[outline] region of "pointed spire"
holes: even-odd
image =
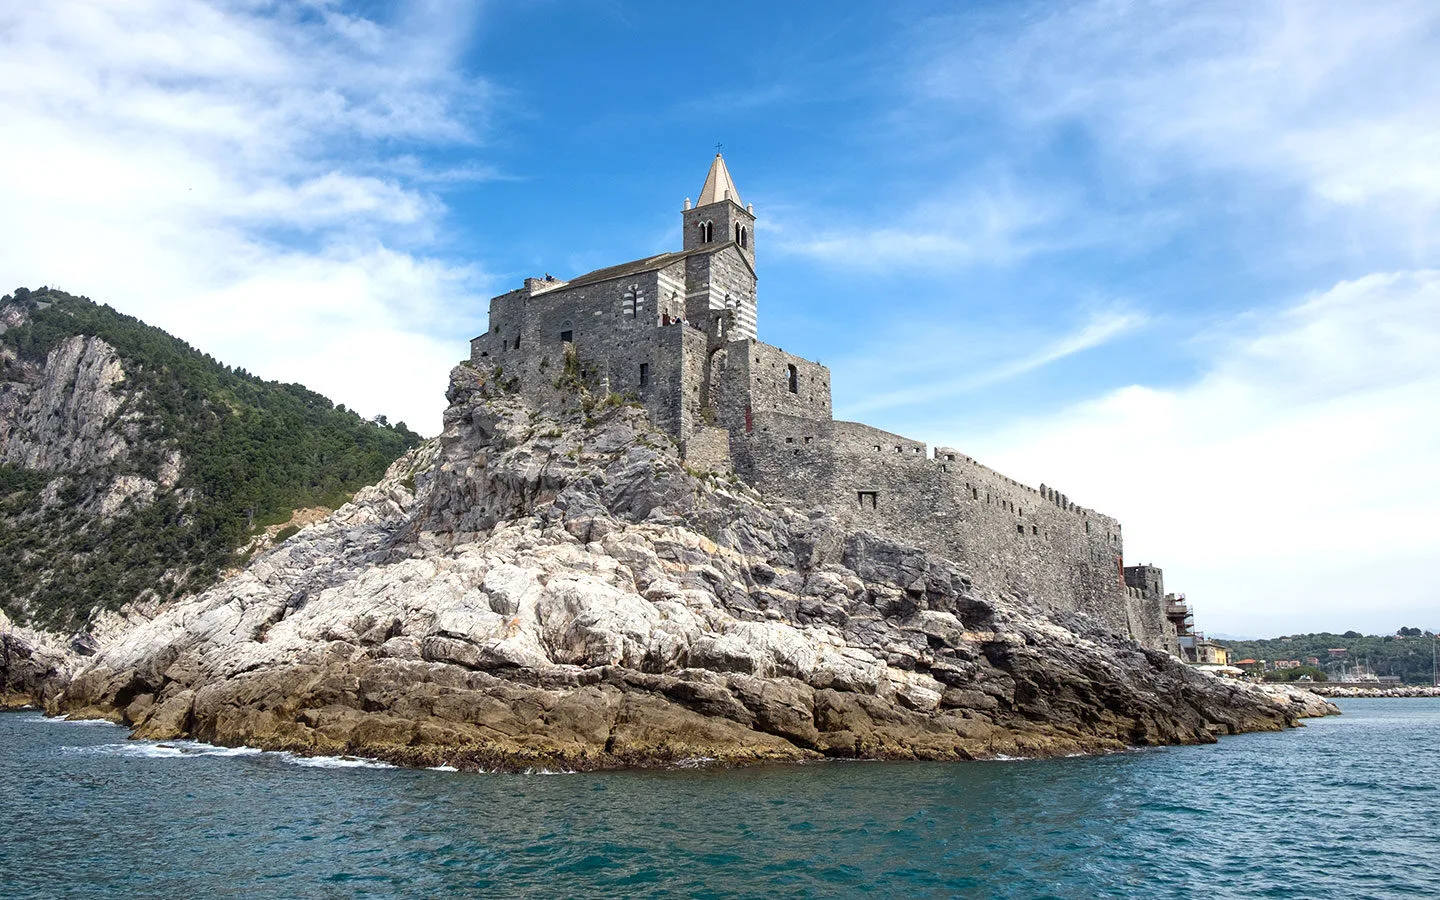
[[[711,166],[696,204],[697,207],[728,200],[743,207],[738,191],[729,173],[722,156],[718,151]]]

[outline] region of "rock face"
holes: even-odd
[[[74,649],[65,645],[52,635],[16,625],[0,610],[0,710],[50,703],[73,670],[77,659]]]
[[[206,593],[171,607],[103,647],[49,704],[50,711],[112,718],[151,738],[180,737],[305,752],[358,753],[416,765],[608,767],[706,758],[729,762],[826,756],[945,759],[1101,751],[1139,744],[1210,742],[1215,735],[1292,726],[1298,713],[1289,700],[1209,676],[1108,633],[1081,616],[1051,620],[1009,598],[978,596],[965,573],[943,558],[862,532],[847,532],[831,518],[770,505],[742,482],[686,471],[669,439],[651,429],[644,410],[584,397],[565,415],[541,414],[499,388],[490,372],[465,365],[453,371],[444,436],[397,461],[384,480]]]
[[[365,420],[299,385],[272,383],[227,366],[156,328],[89,300],[45,288],[35,293],[23,288],[0,298],[0,606],[15,623],[69,633],[95,630],[100,618],[132,604],[172,600],[205,589],[234,564],[271,545],[269,528],[315,505],[338,506],[349,491],[379,479],[388,464],[419,441],[419,435]]]
[[[0,416],[0,460],[32,469],[90,471],[119,461],[126,455],[139,427],[133,416],[116,428],[113,422],[127,398],[118,387],[126,377],[116,350],[100,338],[77,336],[68,338],[48,354],[45,365],[34,374],[34,383],[12,382],[5,384],[6,402],[14,410],[12,415]]]
[[[43,365],[27,364],[15,358],[11,349],[0,345],[0,370],[8,370],[8,380],[0,381],[0,461],[29,470],[70,475],[99,475],[102,481],[92,489],[87,512],[107,521],[126,509],[143,508],[153,502],[157,489],[174,487],[182,465],[180,455],[171,448],[150,448],[141,437],[141,421],[133,392],[125,388],[126,373],[116,349],[98,337],[72,336],[48,353]],[[137,449],[156,453],[162,457],[157,480],[126,472]],[[24,322],[21,309],[7,306],[17,322]]]

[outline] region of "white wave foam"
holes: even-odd
[[[30,723],[62,723],[74,725],[124,727],[104,719],[72,719],[65,715],[54,717],[48,717],[42,714],[22,717],[19,721]]]
[[[84,753],[156,759],[169,759],[215,757],[234,757],[255,755],[265,752],[256,748],[244,747],[224,747],[193,741],[178,740],[164,742],[142,741],[129,741],[122,743],[97,745],[86,747],[62,747],[65,752]]]
[[[429,767],[428,771],[445,772],[456,772],[460,771],[457,767],[446,765]]]
[[[183,748],[188,755],[195,755],[225,757],[236,757],[257,755],[265,753],[262,749],[244,746],[236,747],[226,747],[207,744],[200,742],[182,741],[173,743]]]
[[[398,767],[390,763],[378,760],[347,756],[321,756],[307,757],[285,754],[286,761],[296,765],[319,768],[358,768],[391,769]]]

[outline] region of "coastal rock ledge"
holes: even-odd
[[[320,754],[358,754],[410,765],[495,769],[546,767],[589,769],[706,760],[727,763],[836,757],[939,759],[1060,755],[1156,744],[1213,742],[1220,735],[1293,726],[1314,698],[1272,694],[1199,672],[1105,631],[1083,617],[1048,618],[1016,597],[979,597],[953,562],[869,533],[847,531],[831,517],[775,506],[733,477],[687,470],[670,439],[652,429],[642,409],[579,389],[551,413],[532,408],[505,390],[498,373],[465,364],[453,371],[443,436],[398,460],[383,480],[218,585],[109,640],[56,687],[37,680],[34,696],[53,714],[108,718],[149,739],[181,738]]]

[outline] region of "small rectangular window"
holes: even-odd
[[[788,388],[790,393],[798,393],[798,371],[797,366],[793,364],[787,365],[788,381]]]
[[[1017,533],[1022,535],[1026,532],[1023,525],[1016,525]]]
[[[878,493],[871,491],[859,491],[858,494],[859,507],[862,509],[877,509],[878,505]]]
[[[649,382],[649,365],[644,363],[639,365],[639,386],[643,388],[647,386]]]
[[[569,330],[565,330],[560,333],[560,340],[564,343],[573,342],[573,331]]]

